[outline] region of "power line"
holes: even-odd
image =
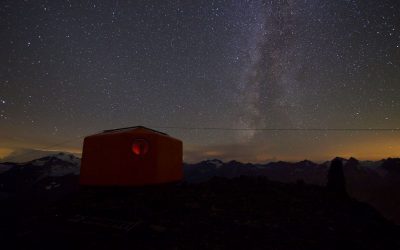
[[[153,128],[160,129],[171,129],[192,130],[212,130],[233,131],[372,131],[370,132],[377,131],[400,131],[400,128],[235,128],[213,127],[175,127],[169,126],[171,127],[155,127]]]

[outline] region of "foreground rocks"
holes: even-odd
[[[286,184],[270,181],[262,177],[242,177],[233,179],[214,178],[205,183],[195,184],[175,184],[140,188],[118,189],[82,189],[57,201],[21,200],[4,200],[0,210],[3,221],[11,223],[8,227],[2,227],[2,235],[8,235],[15,229],[15,235],[8,238],[13,248],[36,249],[337,249],[346,247],[346,249],[400,249],[400,232],[397,226],[390,223],[369,206],[349,198],[341,198],[330,195],[323,188],[302,183],[294,184]],[[15,216],[16,226],[13,222],[12,215]]]

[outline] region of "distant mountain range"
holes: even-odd
[[[70,193],[78,188],[78,184],[80,165],[80,159],[73,155],[64,153],[59,153],[23,163],[14,163],[6,162],[0,164],[0,196],[6,197],[14,195],[35,196],[46,197],[50,199],[55,199],[61,195]],[[350,195],[373,206],[389,219],[400,224],[400,158],[394,158],[385,159],[378,161],[359,161],[353,157],[349,159],[343,159],[344,169],[348,191]],[[264,176],[270,180],[288,183],[303,183],[321,186],[325,185],[330,162],[329,161],[319,164],[306,160],[294,163],[281,161],[264,164],[253,164],[234,161],[225,162],[215,159],[192,164],[184,164],[185,181],[195,183],[207,181],[214,177],[220,177],[231,178],[243,176]]]
[[[400,158],[390,158],[377,161],[359,161],[354,158],[344,159],[342,158],[347,186],[348,191],[351,196],[370,204],[387,217],[387,218],[400,224]],[[292,183],[297,182],[323,186],[326,184],[328,170],[330,165],[330,161],[319,164],[306,160],[294,163],[281,161],[264,164],[246,164],[235,161],[225,162],[216,159],[203,161],[195,164],[184,164],[185,177],[188,182],[201,182],[206,181],[215,176],[231,178],[243,175],[250,176],[264,176],[271,180],[287,183]]]
[[[59,153],[23,163],[14,163],[6,162],[0,164],[0,195],[6,197],[14,195],[20,197],[29,197],[33,198],[37,196],[53,198],[57,198],[62,194],[67,194],[77,189],[80,169],[80,159],[71,154]]]
[[[327,173],[330,164],[330,160],[321,164],[306,160],[298,162],[287,162],[281,161],[264,164],[246,164],[235,161],[223,162],[217,159],[204,161],[194,164],[185,164],[184,167],[186,180],[190,182],[201,182],[207,180],[213,176],[217,176],[230,178],[237,177],[241,175],[252,176],[265,176],[272,180],[284,182],[293,182],[302,181],[310,184],[325,185]],[[346,159],[340,158],[345,166],[344,169],[346,175],[349,179],[349,183],[356,181],[360,181],[360,177],[364,181],[372,179],[376,181],[386,180],[388,176],[394,176],[398,172],[396,164],[398,164],[399,159],[389,159],[378,161],[359,161],[354,158]],[[386,167],[390,165],[394,167]]]

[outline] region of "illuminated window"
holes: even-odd
[[[148,142],[146,140],[142,139],[135,139],[132,144],[132,151],[134,154],[139,156],[144,155],[148,152],[149,146]]]

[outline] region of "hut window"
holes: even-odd
[[[149,146],[148,142],[146,140],[142,139],[136,139],[133,141],[132,148],[131,147],[132,151],[135,155],[141,156],[139,155],[144,155],[148,152]]]

